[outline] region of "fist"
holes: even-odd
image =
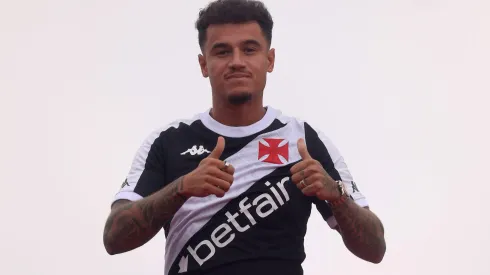
[[[198,197],[204,197],[210,195],[215,195],[218,197],[223,197],[230,187],[234,179],[233,175],[235,170],[233,166],[219,159],[224,151],[225,145],[225,141],[223,137],[219,137],[216,145],[212,152],[206,158],[202,160],[197,168],[183,177],[182,188],[180,194],[188,198],[193,196]]]
[[[304,140],[300,138],[297,144],[299,153],[302,160],[293,166],[290,171],[292,175],[292,182],[307,196],[315,196],[322,200],[332,201],[337,199],[341,196],[340,192],[337,188],[337,184],[328,174],[324,169],[320,162],[312,158],[308,151]]]

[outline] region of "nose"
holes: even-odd
[[[241,52],[242,51],[236,50],[233,53],[233,55],[229,63],[229,67],[232,69],[237,69],[245,67],[245,64],[243,56]]]

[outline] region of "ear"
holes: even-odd
[[[207,78],[209,76],[207,68],[207,65],[205,57],[201,54],[199,54],[198,57],[198,59],[200,66],[203,77]]]
[[[267,70],[270,74],[273,71],[275,62],[275,49],[273,48],[271,48],[268,53],[268,60],[269,64],[268,65],[268,70]]]

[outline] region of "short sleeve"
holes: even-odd
[[[361,193],[350,172],[345,161],[337,147],[333,144],[331,140],[320,131],[316,130],[306,123],[305,124],[305,140],[309,151],[313,158],[320,162],[328,174],[335,180],[341,180],[344,182],[347,194],[361,207],[366,207],[368,204],[366,197]],[[323,218],[332,229],[336,227],[337,223],[327,202],[315,198],[313,201]]]
[[[164,151],[161,131],[154,131],[145,139],[137,151],[134,157],[129,171],[121,187],[114,197],[112,203],[118,200],[124,199],[132,201],[136,201],[148,196],[162,188],[164,185],[165,178],[164,167]]]

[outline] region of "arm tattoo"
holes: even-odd
[[[163,226],[170,221],[173,216],[185,201],[178,193],[182,183],[182,177],[146,198],[133,202],[125,202],[120,205],[115,205],[110,215],[107,220],[104,231],[104,244],[109,254],[115,254],[125,252],[136,248],[144,244],[156,235]]]
[[[386,248],[384,237],[384,229],[382,224],[375,214],[368,210],[358,206],[354,201],[349,198],[344,203],[331,208],[338,224],[338,229],[341,234],[346,246],[352,253],[365,260],[372,262],[379,263],[383,258]]]

